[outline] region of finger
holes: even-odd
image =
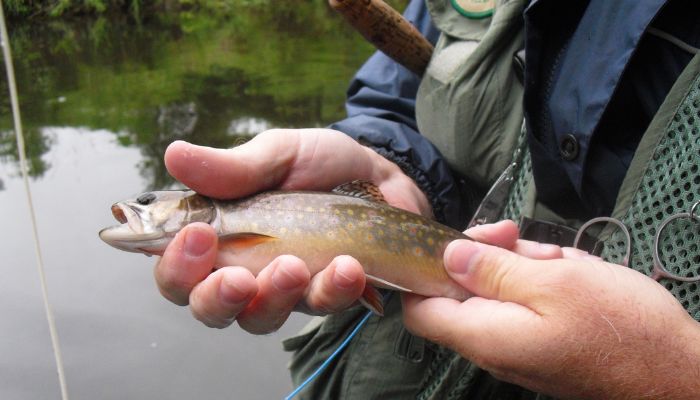
[[[238,315],[237,320],[241,328],[251,333],[258,334],[263,334],[275,331],[284,323],[295,306],[300,300],[309,283],[310,275],[305,263],[297,257],[291,256],[280,256],[258,274],[258,292],[245,310]]]
[[[548,261],[534,261],[507,250],[468,240],[457,240],[450,243],[445,251],[444,260],[446,270],[452,278],[477,296],[503,301],[510,301],[527,305],[537,290],[537,277],[544,272],[542,264]]]
[[[503,248],[510,249],[514,246],[519,236],[519,230],[517,225],[512,220],[504,220],[496,223],[479,225],[473,227],[466,230],[465,234],[471,238],[479,242],[488,244]]]
[[[527,240],[519,239],[515,244],[511,250],[519,255],[533,259],[544,260],[562,258],[563,256],[563,251],[561,247],[553,244],[541,243]]]
[[[338,256],[326,268],[314,276],[306,296],[306,303],[311,314],[326,314],[341,311],[349,307],[359,299],[363,292],[365,284],[365,275],[362,267],[357,260],[348,256]]]
[[[425,298],[411,294],[402,294],[402,305],[405,326],[413,333],[429,340],[449,347],[485,367],[483,360],[493,358],[493,354],[500,352],[506,354],[516,350],[521,350],[525,345],[522,341],[533,339],[527,332],[535,330],[542,321],[538,314],[524,306],[514,303],[486,299],[479,297],[473,297],[463,302],[447,298]]]
[[[154,276],[161,294],[173,303],[180,305],[188,305],[190,292],[197,284],[206,278],[213,268],[217,252],[217,237],[212,227],[203,223],[193,223],[182,229],[168,246],[154,269]]]
[[[193,289],[189,297],[190,307],[193,316],[209,327],[222,328],[229,326],[254,297],[258,289],[255,278],[247,269],[240,267],[224,267],[211,274]]]
[[[561,248],[559,246],[518,239],[519,235],[519,229],[515,222],[508,220],[504,220],[496,223],[480,225],[471,228],[465,231],[466,235],[479,242],[488,244],[507,249],[526,257],[534,259],[547,259],[562,258]]]
[[[581,249],[576,248],[572,247],[563,247],[562,250],[562,258],[570,259],[575,260],[585,260],[598,261],[602,261],[602,258],[591,254]]]

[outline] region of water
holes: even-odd
[[[31,182],[47,276],[50,303],[54,309],[65,366],[69,393],[72,399],[266,399],[283,397],[291,388],[286,368],[288,357],[281,349],[280,339],[298,330],[307,318],[295,315],[278,334],[254,337],[235,327],[223,330],[208,329],[193,319],[187,309],[173,306],[159,295],[152,277],[153,258],[113,250],[98,239],[98,230],[114,223],[109,207],[112,202],[152,188],[169,187],[172,183],[161,160],[165,147],[176,138],[224,148],[242,142],[255,133],[271,127],[321,127],[343,116],[343,96],[349,77],[372,50],[318,1],[286,6],[275,3],[275,8],[256,5],[241,6],[225,19],[189,14],[134,24],[127,21],[79,20],[72,23],[12,23],[11,34],[30,164]],[[61,397],[42,303],[26,197],[21,183],[9,111],[6,82],[0,82],[0,255],[0,319],[0,399],[57,399]]]

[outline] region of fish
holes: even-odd
[[[379,315],[383,315],[382,298],[377,288],[413,293],[429,297],[448,297],[464,301],[472,295],[448,275],[444,268],[443,253],[452,240],[471,239],[463,233],[433,220],[389,205],[376,185],[366,181],[352,181],[337,187],[330,192],[302,191],[269,191],[234,200],[223,200],[207,197],[190,190],[171,190],[146,192],[133,199],[117,202],[111,206],[112,214],[120,224],[102,229],[99,233],[100,239],[117,249],[149,255],[162,255],[168,244],[183,227],[196,221],[212,225],[218,236],[216,267],[243,266],[256,275],[279,255],[293,255],[305,261],[312,275],[326,267],[338,255],[348,255],[358,260],[364,269],[368,283],[359,302]]]

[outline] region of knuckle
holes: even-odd
[[[166,286],[159,281],[158,284],[158,288],[160,293],[164,298],[173,303],[180,306],[185,306],[189,304],[189,298],[188,294],[175,289],[176,288]]]
[[[243,318],[239,318],[237,321],[241,328],[249,333],[257,335],[263,335],[273,333],[277,331],[282,325],[286,319],[282,317],[277,317],[273,318],[259,319]]]
[[[339,296],[334,296],[332,292],[323,282],[319,282],[321,288],[312,289],[306,299],[306,303],[313,313],[328,314],[336,311],[340,308],[339,305],[342,301]]]
[[[184,269],[175,268],[171,265],[167,265],[161,260],[154,270],[154,276],[161,295],[173,303],[180,305],[187,305],[189,295],[196,283],[192,282],[183,275],[182,270]]]
[[[191,292],[192,286],[184,283],[175,279],[163,279],[158,282],[159,292],[167,299],[175,304],[183,306],[189,304],[189,293]]]
[[[516,270],[520,263],[520,258],[503,251],[499,251],[492,259],[484,260],[485,256],[481,254],[477,255],[477,261],[487,268],[492,269],[491,273],[487,275],[487,285],[491,288],[491,292],[499,299],[501,294],[508,291],[514,285],[518,285]]]

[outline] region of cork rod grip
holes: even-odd
[[[433,51],[433,46],[414,26],[399,13],[382,0],[329,0],[330,6],[344,16],[345,19],[371,43],[380,50],[400,64],[420,76],[425,71]]]

